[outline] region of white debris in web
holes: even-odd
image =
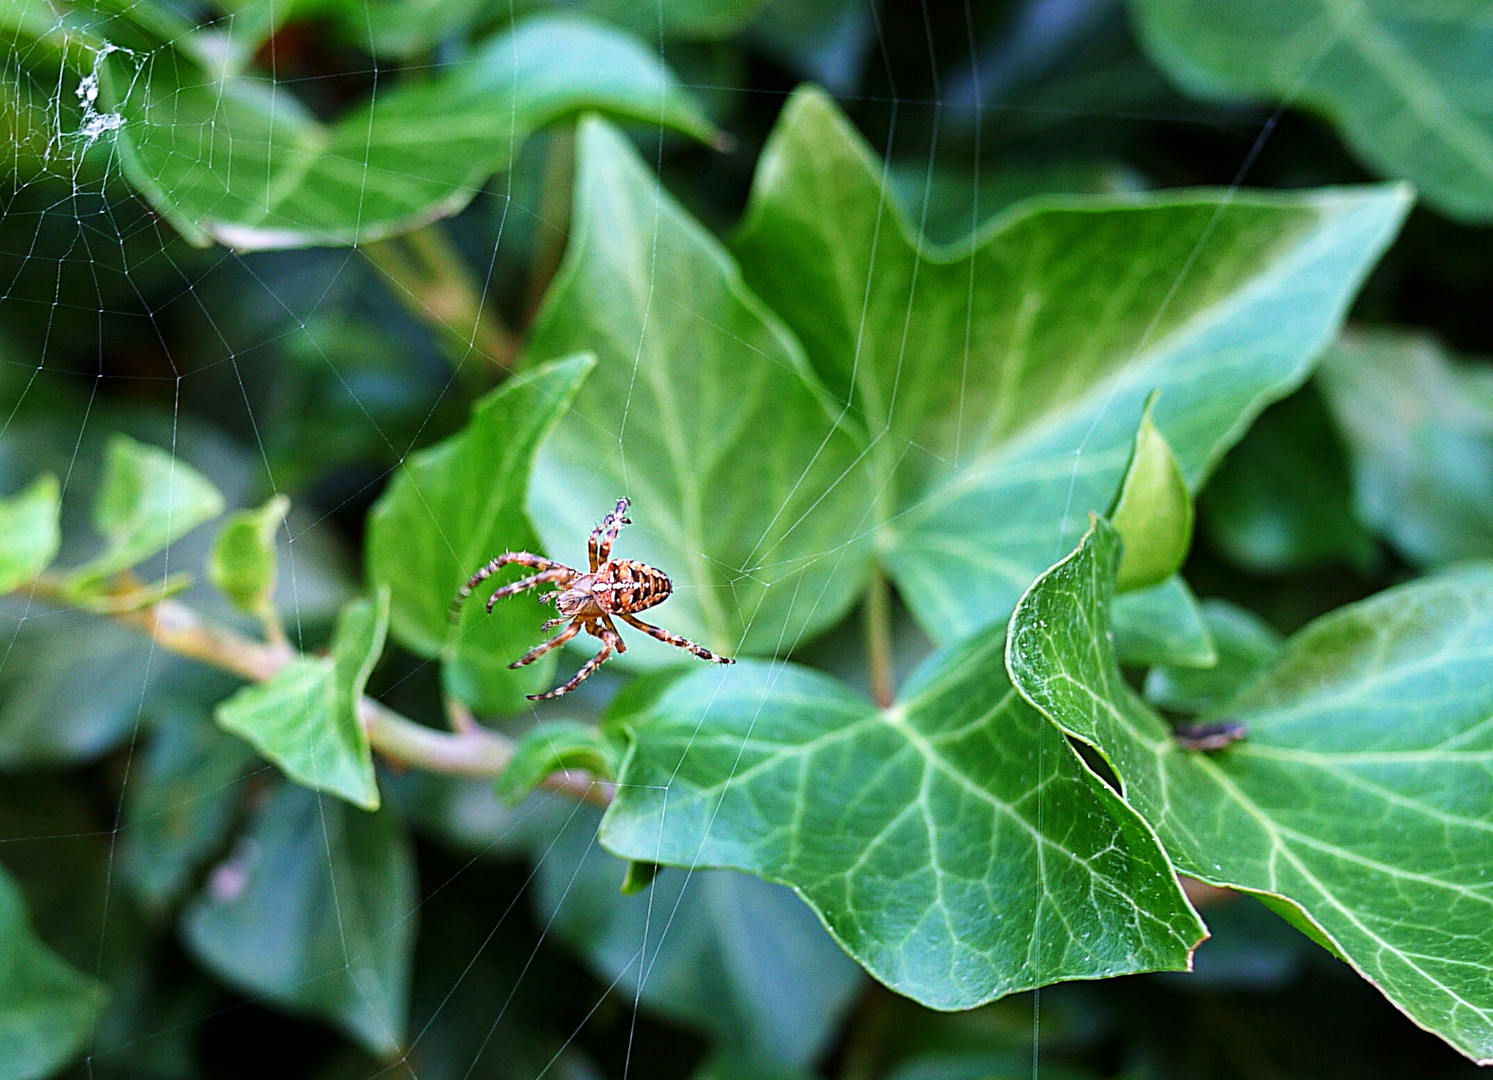
[[[81,123],[75,134],[85,140],[85,149],[103,135],[118,130],[125,122],[123,115],[117,112],[100,113],[95,106],[99,93],[99,70],[104,59],[113,52],[121,51],[120,47],[106,42],[94,51],[94,62],[92,71],[81,79],[76,91],[76,95],[83,109]]]

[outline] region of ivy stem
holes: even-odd
[[[865,638],[869,675],[874,699],[879,708],[886,709],[895,701],[892,674],[892,644],[889,587],[884,572],[878,563],[873,563],[870,582],[865,602]]]
[[[521,340],[483,302],[482,294],[462,258],[439,225],[433,223],[396,237],[364,244],[357,249],[382,276],[396,298],[414,318],[434,328],[444,340],[458,369],[474,351],[505,375],[513,371]]]
[[[386,758],[409,766],[454,776],[491,780],[501,773],[514,753],[514,744],[506,736],[474,724],[473,729],[449,733],[430,728],[405,717],[373,699],[365,697],[359,702],[359,715],[373,749]],[[300,654],[286,642],[272,643],[255,641],[226,628],[210,625],[193,609],[172,599],[139,608],[108,613],[109,617],[147,633],[161,647],[256,682],[268,681]],[[593,781],[576,772],[552,774],[543,785],[584,801],[608,805],[615,789],[612,784]],[[64,606],[77,606],[63,580],[44,574],[36,580],[33,596]]]

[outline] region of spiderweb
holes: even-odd
[[[454,367],[417,322],[397,314],[378,278],[354,252],[333,248],[251,255],[187,245],[125,185],[114,141],[126,117],[99,104],[102,64],[123,60],[125,99],[156,58],[150,51],[107,42],[59,18],[47,36],[70,63],[38,62],[39,44],[14,48],[0,64],[12,165],[0,201],[0,360],[7,492],[45,468],[62,478],[65,540],[88,533],[82,515],[108,433],[125,429],[206,471],[235,507],[286,490],[297,505],[282,531],[290,637],[309,641],[359,577],[341,547],[359,534],[366,506],[408,454],[462,423],[461,382],[480,345],[474,330]],[[687,979],[717,945],[696,943],[704,916],[756,904],[740,923],[769,943],[781,979],[824,978],[792,967],[797,939],[772,943],[771,923],[794,922],[794,935],[823,934],[794,898],[776,887],[743,887],[723,871],[668,871],[591,947],[584,1005],[541,1016],[552,966],[572,964],[552,938],[584,930],[586,896],[616,888],[615,874],[595,843],[593,810],[551,794],[506,813],[479,789],[396,775],[385,780],[409,805],[432,804],[469,855],[422,853],[420,895],[394,922],[438,944],[454,962],[416,974],[418,1004],[401,1054],[388,1066],[345,1055],[342,1076],[646,1076],[679,1074],[648,989]],[[781,68],[768,83],[813,76],[832,82],[881,153],[885,181],[904,190],[923,233],[974,231],[1004,195],[989,186],[991,124],[1041,131],[1077,118],[1182,130],[1218,122],[1166,103],[1118,108],[1012,92],[1054,69],[1040,48],[1016,57],[968,1],[952,16],[916,6],[847,7],[816,66],[797,66],[781,40],[764,35],[753,48]],[[70,960],[101,977],[112,977],[121,938],[145,933],[122,878],[142,871],[131,860],[129,834],[167,816],[216,813],[221,802],[261,802],[277,774],[261,762],[235,772],[214,789],[156,801],[142,818],[126,809],[168,713],[225,696],[225,685],[130,634],[23,599],[11,602],[0,665],[12,726],[29,701],[34,732],[46,707],[65,700],[76,714],[26,768],[84,761],[88,800],[118,785],[91,828],[69,810],[44,831],[3,835],[0,856],[8,865],[39,865],[102,849],[101,868],[83,902],[94,955]],[[537,150],[494,179],[457,226],[484,301],[520,294],[524,259],[560,228],[534,180],[545,160]],[[150,1001],[122,1032],[101,1029],[81,1061],[84,1075],[114,1075],[219,1028],[245,1005],[199,983],[179,1001]],[[714,78],[700,47],[674,38],[661,0],[632,29],[698,94],[718,96],[750,118],[769,115],[787,91]],[[334,873],[326,882],[341,948],[328,962],[368,996],[351,927],[360,902]],[[453,893],[492,881],[491,854],[531,856],[528,869],[504,876],[483,922],[462,926]],[[1240,117],[1223,179],[1239,187],[1276,124],[1280,115]],[[150,581],[201,565],[207,541],[193,534],[148,566]],[[431,665],[410,661],[383,682],[394,703],[433,691]],[[252,855],[241,845],[218,853],[202,888],[232,892]],[[327,863],[339,858],[340,811],[318,796],[313,819]],[[666,180],[679,152],[662,121],[640,142]],[[264,58],[283,92],[316,94],[271,47]],[[1031,995],[1030,1070],[1040,1076],[1041,997]],[[348,76],[376,95],[391,66],[376,60]],[[478,1038],[446,1053],[447,1023],[459,1011]],[[613,1034],[601,1072],[584,1048],[597,1024]],[[617,685],[609,672],[575,695],[594,709]],[[966,189],[948,212],[938,196],[953,174]],[[554,1036],[530,1045],[510,1032],[543,1024]],[[213,615],[227,614],[206,588],[186,595]],[[850,1008],[856,984],[839,975],[837,1012]],[[363,54],[377,58],[370,3]],[[1113,7],[1077,4],[1094,19],[1116,18]],[[916,349],[910,297],[902,349]],[[917,631],[898,622],[904,646],[915,655]],[[168,942],[157,947],[159,964],[181,963]],[[627,430],[631,400],[621,401],[618,427]],[[1028,21],[1060,5],[1025,6]],[[846,557],[844,545],[820,553],[831,562]],[[802,643],[781,640],[780,656]]]

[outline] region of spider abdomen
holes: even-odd
[[[672,593],[672,584],[668,576],[658,569],[637,561],[620,559],[606,562],[598,568],[592,590],[597,605],[608,614],[626,614],[644,610],[660,603]]]

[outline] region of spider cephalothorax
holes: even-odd
[[[567,683],[544,694],[528,695],[532,701],[563,696],[591,674],[614,652],[626,652],[626,646],[612,621],[613,616],[663,642],[683,649],[704,660],[726,664],[735,663],[731,658],[718,656],[689,640],[633,617],[633,613],[655,606],[671,595],[672,583],[663,571],[634,560],[610,559],[611,548],[621,527],[631,523],[625,515],[630,501],[624,497],[592,533],[588,542],[589,572],[583,572],[528,552],[507,552],[495,558],[474,574],[458,591],[451,608],[454,620],[463,602],[480,583],[510,563],[539,571],[493,592],[485,604],[489,614],[498,600],[543,584],[554,583],[557,589],[540,597],[541,603],[553,600],[561,617],[545,622],[543,630],[568,622],[566,629],[535,648],[509,666],[515,668],[526,665],[584,631],[602,640],[602,648]]]

